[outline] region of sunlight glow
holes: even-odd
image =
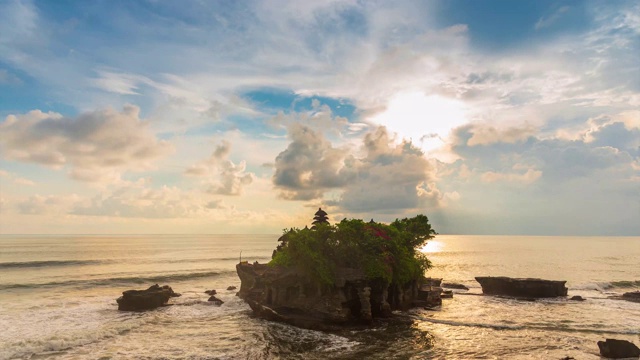
[[[423,253],[436,253],[442,251],[443,243],[439,241],[431,240],[424,246],[424,247],[419,250]]]
[[[444,144],[443,139],[447,137],[452,129],[467,122],[465,105],[461,101],[437,95],[426,95],[421,92],[408,92],[398,94],[390,100],[386,110],[369,119],[375,123],[386,126],[390,130],[397,133],[401,137],[409,140],[418,145],[426,152],[437,148]]]

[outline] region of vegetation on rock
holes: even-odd
[[[334,225],[323,222],[315,222],[314,227],[301,229],[293,228],[285,231],[269,265],[277,266],[294,267],[311,278],[328,285],[334,284],[336,271],[341,268],[361,269],[369,280],[379,280],[388,284],[392,283],[403,284],[413,280],[420,279],[431,264],[424,254],[418,250],[425,245],[427,240],[433,238],[436,233],[431,227],[425,215],[419,215],[415,217],[396,220],[389,225],[375,222],[366,222],[358,219],[344,220]]]

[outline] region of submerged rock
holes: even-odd
[[[618,359],[619,358],[636,358],[640,357],[640,349],[634,344],[628,341],[624,340],[610,339],[606,339],[606,341],[598,341],[597,344],[599,348],[601,356],[608,358]]]
[[[231,286],[227,287],[227,291],[228,289],[229,291],[237,289],[237,287],[235,286]]]
[[[156,284],[145,290],[132,290],[124,291],[122,296],[117,299],[118,306],[118,310],[125,311],[141,311],[154,309],[161,306],[165,306],[171,297],[179,297],[181,294],[176,293],[167,285],[161,287],[157,284]]]
[[[569,300],[576,301],[585,301],[586,299],[581,296],[575,295],[576,296],[572,296]]]
[[[306,277],[297,270],[263,264],[251,264],[244,262],[236,265],[237,272],[241,280],[241,285],[238,294],[252,309],[255,315],[265,319],[283,322],[305,328],[325,330],[337,329],[344,326],[370,324],[375,318],[391,316],[391,310],[407,309],[413,306],[427,306],[436,295],[432,289],[422,291],[416,281],[401,285],[395,284],[387,285],[381,282],[367,280],[363,272],[357,269],[343,268],[338,270],[335,285],[323,285]],[[419,290],[423,298],[419,299]],[[439,300],[439,290],[437,296]]]
[[[469,290],[469,288],[467,286],[457,283],[444,282],[443,284],[442,282],[442,287],[445,288],[454,289]]]
[[[482,287],[483,294],[496,295],[503,295],[516,297],[535,298],[540,298],[566,296],[568,290],[565,285],[566,281],[560,281],[526,278],[492,277],[475,277]]]
[[[208,290],[204,292],[205,294],[212,295],[216,295],[217,293],[218,292],[214,289],[210,290]]]

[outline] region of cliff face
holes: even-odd
[[[434,291],[420,288],[416,281],[401,286],[396,284],[387,285],[381,282],[367,280],[363,273],[355,269],[339,269],[335,285],[323,285],[309,279],[294,270],[280,267],[272,267],[265,264],[250,264],[243,262],[236,266],[237,272],[241,280],[241,286],[238,295],[248,303],[256,315],[265,319],[279,321],[306,328],[317,329],[330,329],[347,325],[369,324],[374,318],[390,316],[392,310],[407,309],[413,306],[427,306],[436,304],[440,300],[438,291],[437,298]]]

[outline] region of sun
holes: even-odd
[[[397,133],[403,138],[410,140],[421,147],[425,152],[440,147],[443,143],[443,139],[447,137],[452,129],[467,122],[466,115],[467,109],[462,101],[437,95],[426,95],[422,92],[406,92],[395,95],[389,102],[385,111],[373,116],[370,120],[375,123],[386,126],[389,130]]]

